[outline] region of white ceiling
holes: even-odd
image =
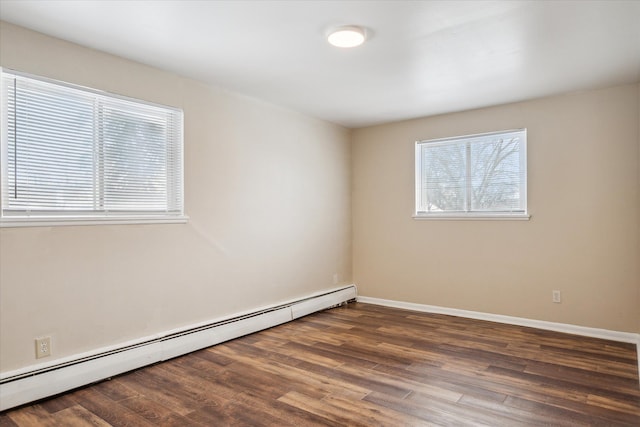
[[[640,1],[263,1],[66,1],[0,0],[0,19],[67,40],[184,75],[349,127],[356,127],[499,104],[566,92],[640,81]],[[341,49],[330,46],[324,39],[330,27],[353,24],[366,27],[369,33],[368,41],[358,48]]]

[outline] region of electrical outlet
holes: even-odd
[[[51,337],[40,338],[35,340],[36,346],[36,358],[40,358],[47,357],[51,355]]]
[[[559,290],[553,290],[552,293],[552,302],[555,303],[561,303],[561,291]]]
[[[337,284],[338,282],[338,273],[334,273],[333,278],[333,284]]]

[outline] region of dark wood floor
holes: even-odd
[[[640,426],[640,392],[635,345],[448,316],[421,313],[358,303],[307,316],[303,319],[143,369],[0,415],[0,426],[174,426],[347,425],[351,426],[470,425],[510,426],[527,425],[619,425]]]

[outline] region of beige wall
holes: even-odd
[[[639,112],[638,84],[617,87],[360,129],[355,131],[352,138],[353,180],[353,272],[359,295],[630,332],[639,332],[640,252],[639,213],[640,209],[638,140]],[[528,181],[530,221],[416,221],[411,218],[414,207],[414,141],[522,127],[528,128]],[[562,304],[551,303],[552,289],[562,290]]]
[[[53,357],[42,361],[51,360],[302,296],[334,287],[333,274],[339,274],[339,284],[351,283],[350,210],[350,147],[348,130],[261,102],[229,93],[178,76],[2,23],[0,29],[0,62],[2,66],[183,108],[185,116],[185,206],[191,221],[184,225],[153,225],[17,228],[0,230],[0,371],[5,372],[34,364],[34,337],[49,335],[53,338]]]

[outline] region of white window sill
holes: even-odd
[[[532,217],[528,214],[522,213],[513,214],[503,213],[490,214],[474,213],[462,213],[460,214],[414,214],[413,218],[417,220],[524,220],[528,220]]]
[[[168,217],[146,216],[127,216],[109,217],[72,216],[68,217],[6,217],[0,218],[0,228],[21,227],[42,227],[65,226],[104,225],[123,225],[146,224],[183,224],[188,222],[188,216],[174,216]]]

